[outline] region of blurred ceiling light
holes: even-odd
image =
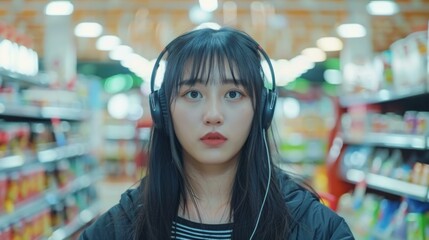
[[[126,45],[120,45],[118,46],[109,52],[109,58],[113,60],[116,60],[120,61],[126,57],[133,52],[132,48]]]
[[[308,57],[312,62],[322,62],[326,60],[326,53],[320,49],[318,48],[312,47],[314,48],[307,48],[303,50],[302,50],[301,54]]]
[[[200,24],[200,23],[209,21],[211,19],[212,15],[210,12],[204,11],[197,5],[196,5],[192,7],[191,8],[189,11],[189,19],[195,24]]]
[[[293,81],[296,76],[292,76],[290,70],[291,68],[288,60],[284,59],[278,59],[274,65],[275,74],[276,80],[276,85],[279,86],[286,86],[289,82]]]
[[[113,96],[108,100],[107,107],[108,112],[113,118],[118,119],[124,119],[127,115],[129,110],[129,106],[130,104],[128,96],[124,93],[120,93]]]
[[[129,69],[136,74],[142,72],[144,68],[148,68],[149,66],[149,61],[143,57],[136,53],[131,53],[125,58],[121,60],[121,65]]]
[[[133,85],[133,78],[128,74],[118,74],[109,77],[105,79],[104,84],[104,90],[108,93],[114,94],[116,93],[123,92],[127,91],[131,89]]]
[[[340,70],[334,69],[328,69],[324,71],[324,77],[325,81],[331,84],[341,84],[342,82],[342,75]]]
[[[291,69],[293,69],[296,76],[298,76],[303,73],[304,73],[308,70],[314,68],[315,64],[316,63],[312,62],[310,58],[304,55],[299,55],[295,57],[291,59],[290,58]]]
[[[364,37],[366,34],[366,30],[364,26],[360,24],[356,23],[347,23],[349,24],[344,24],[340,25],[337,29],[337,33],[340,34],[338,35],[344,38],[355,38]]]
[[[213,29],[217,30],[221,28],[222,27],[218,24],[213,22],[204,22],[206,23],[202,23],[195,28],[196,29],[210,28]]]
[[[120,45],[121,41],[117,36],[111,35],[104,35],[97,39],[96,44],[96,48],[101,51],[110,51],[112,50],[119,45]]]
[[[46,15],[57,16],[63,16],[70,15],[73,13],[74,9],[74,7],[72,3],[68,1],[51,1],[46,5],[45,12]]]
[[[101,24],[94,22],[82,22],[77,25],[74,30],[75,35],[79,37],[93,38],[98,37],[102,34],[103,28],[101,25]]]
[[[342,50],[343,46],[343,45],[342,41],[338,38],[334,37],[323,37],[319,39],[318,39],[316,43],[317,46],[322,50],[326,52],[337,51],[338,51]]]
[[[368,13],[372,15],[385,15],[383,16],[392,15],[398,13],[399,9],[398,5],[394,2],[393,1],[389,1],[375,0],[377,1],[372,1],[368,3],[367,8]]]
[[[199,0],[199,4],[202,10],[209,12],[211,12],[215,11],[218,7],[218,1],[216,0]]]
[[[298,117],[300,113],[300,104],[298,100],[294,98],[288,97],[286,98],[284,98],[282,102],[282,105],[284,116],[290,119],[292,119]]]

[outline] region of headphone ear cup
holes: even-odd
[[[261,122],[262,126],[266,131],[270,127],[273,117],[276,103],[277,97],[276,93],[271,90],[266,89],[268,90],[267,91],[263,91],[262,96],[262,111]]]
[[[153,122],[156,128],[166,130],[166,122],[168,118],[167,105],[167,101],[165,96],[165,92],[163,88],[160,89],[151,93],[149,97],[151,114]]]

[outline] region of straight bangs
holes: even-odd
[[[166,96],[171,102],[176,98],[182,82],[185,81],[189,84],[193,85],[197,83],[212,84],[213,79],[211,76],[219,74],[221,81],[233,80],[235,84],[243,86],[251,98],[255,108],[259,108],[258,103],[255,99],[260,99],[260,90],[263,86],[263,73],[261,65],[261,59],[256,46],[243,35],[238,35],[227,32],[206,29],[204,33],[197,36],[192,36],[192,32],[184,36],[182,41],[175,43],[181,47],[171,46],[176,51],[170,51],[166,59],[167,64],[163,84],[167,93],[172,95]],[[227,76],[232,76],[233,79],[227,79]]]

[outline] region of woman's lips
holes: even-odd
[[[211,132],[209,133],[208,133],[199,139],[203,142],[203,143],[209,146],[214,147],[219,146],[226,142],[227,140],[227,138],[221,134],[217,132]]]

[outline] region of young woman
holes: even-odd
[[[319,202],[317,195],[296,183],[291,177],[273,165],[268,130],[271,122],[276,98],[275,83],[266,83],[261,61],[269,61],[268,56],[252,38],[243,32],[228,28],[218,30],[208,29],[195,30],[178,37],[169,44],[161,54],[152,74],[152,93],[150,97],[151,110],[154,123],[149,148],[150,160],[147,174],[138,187],[123,194],[119,203],[81,233],[80,239],[156,239],[270,239],[353,239],[353,235],[342,218]],[[164,57],[166,61],[164,80],[159,90],[154,90],[154,81],[159,61]],[[270,64],[270,75],[274,79],[273,69]]]

